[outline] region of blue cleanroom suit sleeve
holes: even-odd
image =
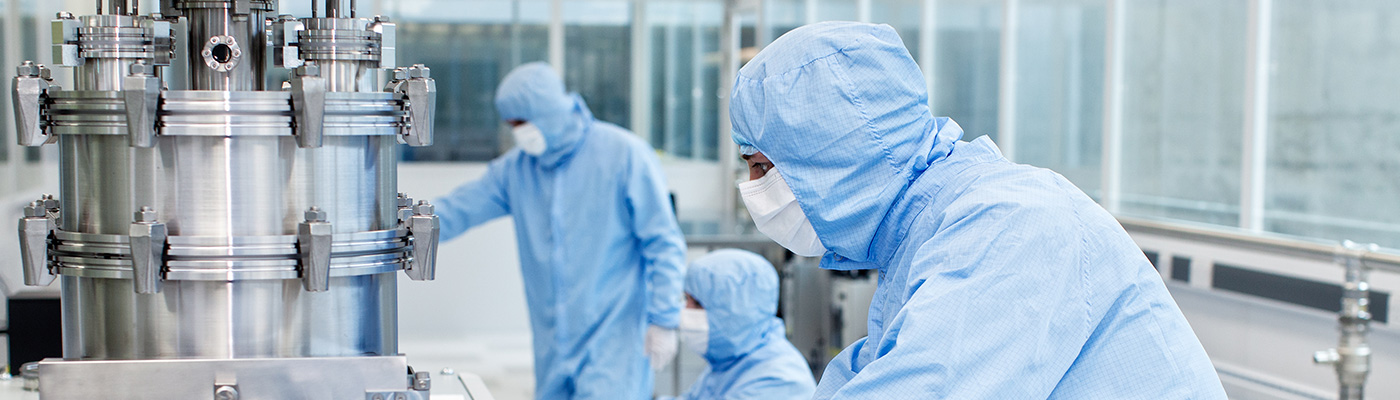
[[[627,189],[627,203],[633,217],[634,232],[639,242],[646,279],[651,291],[647,309],[647,323],[673,329],[678,326],[684,275],[685,245],[682,234],[678,226],[660,165],[652,151],[639,141],[635,141],[630,152],[631,158]]]
[[[510,212],[509,200],[504,179],[503,165],[510,157],[518,157],[518,154],[508,154],[490,163],[484,176],[479,179],[460,186],[447,195],[434,201],[435,211],[440,220],[440,240],[445,241],[455,238],[471,228],[496,218],[506,215]],[[512,152],[519,153],[519,149]]]
[[[886,335],[862,345],[876,357],[834,393],[821,393],[821,398],[924,398],[983,399],[1048,398],[1079,352],[1078,344],[1090,335],[1090,314],[1081,242],[1071,210],[1028,210],[1020,205],[985,203],[957,213],[972,216],[949,224],[915,252],[905,287],[882,287],[882,291],[910,294],[908,300],[885,322]],[[1066,229],[1060,230],[1026,229],[1013,222],[1032,220]],[[851,362],[839,359],[831,368],[849,368]],[[891,282],[906,281],[900,277],[889,277]]]

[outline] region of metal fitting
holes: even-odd
[[[419,216],[426,216],[434,214],[434,206],[430,204],[425,200],[420,200],[417,205],[413,207],[414,215]]]
[[[426,371],[419,371],[414,374],[412,388],[413,390],[424,391],[430,390],[431,386],[431,374]]]
[[[134,222],[155,222],[157,219],[157,213],[152,207],[146,206],[142,206],[139,210],[134,213]]]
[[[61,11],[56,13],[56,17],[57,19],[61,19],[68,20],[75,19],[75,17],[71,12],[65,11]]]
[[[60,202],[51,194],[44,194],[40,196],[45,209],[50,212],[57,212],[60,207]]]
[[[309,76],[311,77],[320,76],[319,66],[312,61],[308,61],[301,66],[296,68],[293,72],[296,76]]]
[[[215,388],[215,400],[239,400],[239,392],[235,386],[227,385],[222,385]]]
[[[392,22],[390,17],[381,15],[376,15],[372,18],[374,22]]]
[[[40,65],[36,64],[30,60],[24,60],[16,69],[16,75],[24,77],[37,77],[41,75],[39,71]]]
[[[147,63],[146,59],[138,59],[129,65],[129,76],[147,76],[155,74],[155,66],[151,64]]]
[[[415,64],[408,69],[408,74],[409,78],[430,78],[430,69],[423,64]]]
[[[321,222],[326,221],[327,216],[326,212],[325,212],[318,207],[312,206],[304,213],[304,217],[306,221],[311,222]]]
[[[31,202],[29,206],[24,207],[24,217],[46,217],[46,212],[43,200],[35,200],[37,201]]]
[[[408,69],[400,67],[393,70],[393,80],[405,80],[409,78]]]
[[[322,292],[329,289],[330,265],[332,242],[332,224],[326,221],[327,214],[318,207],[312,206],[304,213],[305,221],[298,224],[298,246],[300,254],[301,274],[304,289],[310,292]]]

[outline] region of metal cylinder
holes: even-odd
[[[299,148],[287,123],[250,124],[226,135],[208,135],[206,126],[223,126],[243,110],[286,106],[286,98],[260,95],[266,63],[263,19],[269,2],[253,0],[247,14],[240,14],[233,1],[176,1],[189,21],[191,89],[211,91],[209,100],[166,95],[166,110],[207,104],[209,112],[192,112],[184,119],[168,118],[153,148],[132,148],[123,130],[124,117],[103,124],[91,119],[69,123],[59,141],[63,208],[62,231],[125,236],[132,222],[132,211],[144,206],[152,207],[173,237],[245,238],[296,234],[304,210],[314,206],[324,210],[336,234],[393,229],[397,223],[395,137],[391,135],[343,135],[328,137],[320,148]],[[64,357],[71,360],[356,356],[397,354],[396,269],[385,272],[332,277],[327,292],[307,292],[299,279],[166,280],[159,294],[136,294],[131,279],[63,275]],[[88,58],[74,73],[77,91],[121,91],[130,58]],[[333,91],[379,91],[363,79],[372,61],[327,61],[329,89]],[[88,25],[137,26],[129,16],[102,15],[83,19]],[[103,101],[76,101],[72,107],[102,107]],[[354,22],[327,22],[331,28],[343,25]]]
[[[247,0],[248,10],[237,10],[237,0],[173,0],[188,20],[188,46],[190,57],[190,88],[197,90],[263,90],[263,78],[266,67],[266,38],[265,21],[267,13],[273,11],[271,2],[267,0]]]

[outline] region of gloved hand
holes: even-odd
[[[645,337],[644,349],[651,362],[651,365],[654,371],[659,371],[665,368],[668,363],[675,358],[678,348],[677,332],[675,329],[662,327],[649,324]]]

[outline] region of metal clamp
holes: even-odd
[[[380,64],[379,68],[395,68],[398,66],[396,60],[396,24],[390,21],[388,17],[375,15],[373,22],[370,26],[370,30],[380,34]]]
[[[397,219],[398,223],[405,226],[413,215],[413,199],[404,193],[401,192],[397,194],[396,202],[397,210]]]
[[[173,55],[174,39],[172,33],[171,23],[163,19],[162,15],[158,13],[154,13],[150,17],[141,19],[141,24],[142,28],[148,30],[152,39],[153,49],[153,55],[152,64],[157,65],[169,65]]]
[[[436,89],[435,82],[430,76],[430,69],[422,64],[417,64],[408,68],[399,68],[394,71],[394,78],[386,87],[386,91],[402,95],[408,104],[408,122],[405,126],[402,138],[407,145],[418,147],[431,145],[433,141],[433,124],[436,106]]]
[[[291,69],[302,66],[305,60],[300,56],[299,32],[305,31],[305,24],[291,15],[284,15],[278,17],[277,22],[274,22],[272,31],[274,47],[273,57],[275,66]]]
[[[48,258],[48,242],[56,227],[54,220],[47,211],[44,198],[33,202],[24,208],[24,216],[19,220],[20,250],[25,285],[34,286],[47,286],[54,280],[56,276],[49,267]]]
[[[131,147],[149,148],[155,145],[156,124],[158,107],[161,94],[161,80],[155,73],[155,66],[144,59],[138,59],[130,65],[130,74],[124,78],[123,87],[123,96],[127,121],[127,129]]]
[[[52,64],[71,67],[80,66],[83,62],[80,53],[78,41],[78,31],[83,24],[76,19],[72,13],[66,12],[59,12],[56,19],[51,21],[52,33]]]
[[[301,276],[305,290],[312,292],[322,292],[329,290],[330,267],[332,243],[332,224],[326,220],[326,213],[317,207],[312,207],[305,212],[305,220],[299,224],[297,237],[301,264]]]
[[[424,199],[413,207],[413,215],[407,220],[407,229],[414,242],[412,253],[413,258],[405,272],[413,280],[422,281],[435,279],[435,262],[439,238],[440,224],[439,217],[433,214],[435,208]]]
[[[13,98],[18,144],[22,146],[38,146],[56,141],[58,136],[49,134],[47,125],[44,120],[43,105],[50,89],[57,90],[58,86],[52,83],[51,71],[42,64],[35,64],[31,61],[25,60],[17,69],[17,75],[13,80]]]
[[[294,125],[298,146],[302,148],[313,148],[322,146],[323,139],[326,104],[327,80],[319,75],[319,67],[313,62],[308,62],[294,70],[290,83],[292,106],[294,114]]]
[[[151,207],[143,206],[140,210],[136,211],[129,232],[133,273],[133,285],[136,293],[145,294],[159,293],[161,282],[164,278],[164,270],[168,233],[166,225],[157,221],[157,212]]]

